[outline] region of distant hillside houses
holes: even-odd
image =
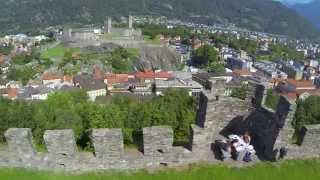
[[[105,73],[97,66],[95,66],[92,74],[81,74],[73,76],[65,75],[61,72],[57,71],[45,71],[39,78],[31,80],[23,87],[21,83],[9,82],[4,79],[0,79],[1,96],[13,99],[36,100],[46,100],[50,94],[61,91],[69,91],[82,90],[86,92],[90,100],[94,101],[99,97],[118,94],[129,94],[137,96],[162,95],[165,90],[169,88],[179,88],[186,89],[189,93],[190,96],[198,96],[203,89],[200,84],[192,80],[192,74],[188,72],[149,71],[149,70],[140,72],[136,72],[128,74],[115,74]]]

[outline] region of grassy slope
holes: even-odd
[[[80,51],[80,49],[76,48],[67,48],[65,47],[61,44],[60,44],[56,46],[47,50],[43,51],[41,54],[41,58],[49,58],[47,59],[54,58],[63,58],[66,51],[70,50],[72,53]]]
[[[128,180],[145,180],[149,179],[156,180],[165,180],[169,179],[180,180],[197,180],[201,179],[216,180],[247,180],[245,179],[255,180],[316,180],[320,179],[320,173],[318,170],[320,167],[320,160],[313,160],[305,161],[299,160],[301,161],[289,161],[273,165],[266,163],[252,167],[244,168],[229,168],[222,166],[198,166],[181,170],[167,170],[161,171],[151,174],[144,171],[141,171],[133,173],[126,173],[106,172],[78,175],[57,174],[37,171],[30,171],[14,169],[0,169],[0,179],[3,180],[109,180],[117,180],[121,179]]]
[[[144,39],[147,43],[156,45],[160,45],[161,43],[159,38],[161,37],[159,35],[157,36],[153,39],[152,40],[150,36],[144,36]]]
[[[63,57],[66,50],[65,49],[62,45],[58,45],[58,46],[51,48],[41,53],[41,58],[61,58]]]
[[[108,39],[112,39],[110,40],[121,37],[121,34],[117,32],[110,32],[112,33],[108,33],[104,35],[104,38]]]

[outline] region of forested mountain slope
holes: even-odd
[[[269,0],[0,0],[0,31],[5,32],[15,32],[28,31],[52,25],[59,25],[69,23],[81,23],[85,24],[94,23],[102,23],[104,18],[108,15],[115,16],[124,16],[129,14],[138,15],[162,15],[170,17],[176,17],[185,20],[190,20],[203,23],[224,22],[234,23],[239,26],[255,30],[281,34],[285,34],[297,37],[315,37],[318,32],[314,26],[304,18],[280,3]]]

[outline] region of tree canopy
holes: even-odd
[[[294,118],[293,124],[296,129],[299,130],[305,125],[314,124],[320,124],[320,97],[318,96],[311,96],[304,100],[298,100],[297,103],[297,107],[296,112]]]
[[[134,98],[119,96],[115,96],[111,98],[110,102],[103,104],[98,104],[93,102],[87,101],[87,97],[86,93],[82,91],[68,92],[61,92],[50,95],[47,100],[34,102],[18,101],[13,101],[1,98],[0,101],[0,142],[4,140],[3,134],[6,129],[14,127],[21,128],[31,128],[36,144],[42,144],[42,137],[45,130],[50,129],[73,129],[75,133],[78,145],[84,148],[88,148],[89,144],[88,135],[86,130],[93,128],[122,128],[126,144],[134,144],[142,142],[142,128],[147,127],[161,125],[171,126],[174,131],[174,136],[175,142],[188,142],[190,126],[195,120],[196,103],[195,99],[189,96],[186,90],[170,89],[164,93],[164,96],[157,97],[147,102],[141,102]]]
[[[220,58],[218,50],[216,50],[213,46],[207,45],[205,45],[196,50],[195,54],[192,60],[193,65],[197,66],[198,67],[207,68],[208,70],[220,73],[220,72],[224,72],[225,70],[223,63]]]

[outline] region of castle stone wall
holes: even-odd
[[[144,151],[144,155],[149,156],[158,156],[163,153],[168,153],[172,150],[173,142],[173,131],[171,127],[146,127],[148,128],[143,128],[143,133]]]
[[[32,144],[32,134],[30,129],[17,129],[19,128],[8,129],[5,134],[8,142],[8,150],[0,152],[0,166],[13,167],[20,167],[50,170],[85,171],[113,169],[139,169],[153,167],[182,165],[198,161],[197,157],[194,153],[183,147],[173,147],[173,131],[171,127],[163,126],[143,128],[144,149],[144,153],[131,153],[125,152],[123,142],[123,137],[121,129],[93,129],[90,137],[94,147],[94,153],[77,151],[76,143],[73,130],[47,130],[44,134],[44,141],[46,146],[47,152],[37,152]]]
[[[290,143],[294,132],[292,125],[293,118],[295,113],[296,105],[285,98],[281,98],[276,111],[264,107],[263,102],[265,92],[265,88],[262,86],[254,88],[255,93],[252,92],[247,96],[253,98],[253,94],[258,95],[252,100],[241,100],[234,98],[224,96],[223,93],[224,84],[219,80],[212,81],[212,88],[211,92],[203,92],[200,97],[199,104],[199,109],[197,115],[196,124],[191,126],[191,132],[190,145],[187,150],[185,147],[173,146],[173,141],[174,133],[171,127],[165,126],[147,127],[143,129],[143,152],[131,153],[124,148],[123,139],[123,135],[121,129],[93,129],[90,137],[94,147],[94,153],[77,151],[77,148],[73,130],[46,130],[44,136],[44,141],[46,146],[47,152],[37,152],[34,147],[32,141],[32,134],[30,129],[20,129],[16,128],[8,129],[5,134],[8,145],[8,150],[0,152],[0,166],[13,167],[23,167],[50,170],[85,171],[115,169],[139,169],[152,167],[185,165],[197,162],[216,162],[214,151],[215,147],[215,141],[223,139],[228,135],[233,134],[242,134],[246,131],[251,132],[252,138],[252,142],[258,154],[258,157],[269,160],[277,160],[280,151],[286,150],[287,158],[295,158],[320,157],[320,125],[305,126],[305,135],[301,146],[293,145]]]
[[[5,134],[6,140],[8,144],[9,151],[12,152],[16,153],[19,158],[28,158],[32,156],[36,155],[36,152],[33,145],[32,140],[32,136],[31,129],[25,129],[14,128],[7,130]]]
[[[122,130],[120,129],[93,129],[92,134],[92,138],[95,150],[95,154],[97,158],[108,159],[119,159],[123,157],[124,152],[124,148]]]
[[[44,139],[47,149],[47,150],[50,154],[59,155],[63,156],[70,157],[74,156],[77,151],[77,148],[75,140],[74,133],[72,130],[46,130],[44,134]]]
[[[302,146],[303,148],[307,148],[311,149],[318,150],[320,149],[320,125],[306,125],[305,127],[304,125],[305,134],[303,139]]]

